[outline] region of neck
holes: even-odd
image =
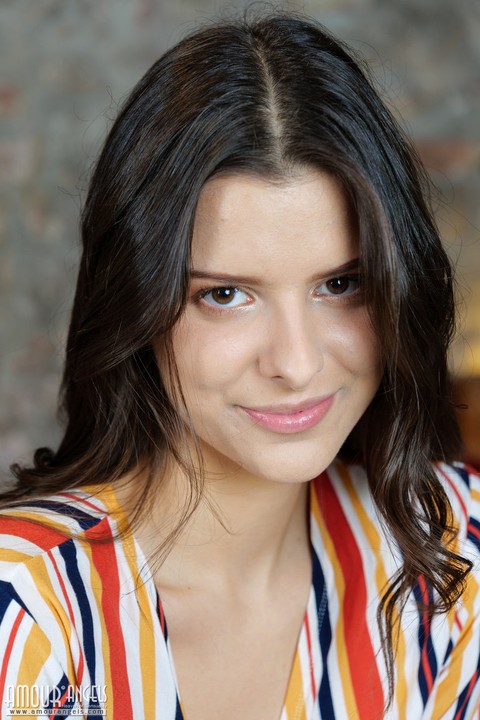
[[[309,556],[309,537],[307,509],[309,488],[307,483],[277,483],[253,476],[243,469],[225,472],[212,471],[207,462],[204,496],[188,523],[179,533],[166,559],[155,572],[157,585],[173,588],[192,587],[217,589],[224,595],[245,594],[245,587],[257,594],[264,594],[274,587],[276,580],[284,571]],[[181,518],[183,508],[182,499],[188,496],[188,480],[178,471],[170,473],[149,514],[139,525],[135,535],[146,556],[154,562],[155,552]],[[128,513],[128,498],[124,494],[120,498]]]

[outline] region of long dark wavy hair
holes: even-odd
[[[166,462],[174,458],[190,474],[191,488],[182,522],[186,522],[201,497],[202,483],[196,458],[186,459],[185,446],[189,435],[171,347],[171,331],[184,309],[189,282],[190,244],[198,195],[208,179],[220,173],[241,172],[282,179],[298,168],[317,168],[338,178],[356,214],[365,298],[383,351],[384,373],[379,391],[356,430],[373,497],[385,525],[403,555],[403,566],[385,590],[378,613],[392,692],[395,618],[407,593],[422,576],[435,597],[430,613],[449,610],[461,594],[469,563],[451,550],[451,508],[431,463],[458,457],[460,442],[449,391],[446,356],[454,324],[452,273],[429,208],[428,181],[411,145],[374,88],[361,61],[318,24],[294,14],[280,14],[216,23],[192,34],[162,56],[137,84],[114,123],[94,170],[82,218],[83,251],[68,340],[61,401],[66,428],[59,450],[38,449],[32,467],[13,466],[18,486],[2,496],[5,501],[91,483],[111,482],[140,467],[148,470],[137,514],[146,511],[148,494],[158,488]],[[152,351],[152,339],[161,338],[168,361],[162,378]]]

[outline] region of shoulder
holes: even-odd
[[[41,498],[27,499],[0,510],[0,647],[10,631],[21,620],[29,634],[34,624],[52,640],[53,646],[63,648],[65,663],[68,656],[68,639],[71,623],[91,615],[93,609],[101,606],[103,582],[111,583],[118,574],[114,541],[118,531],[114,510],[109,503],[108,488],[91,487],[64,492]]]
[[[74,538],[79,539],[100,530],[106,523],[111,524],[109,510],[102,497],[102,493],[97,492],[93,489],[76,489],[40,498],[25,499],[0,509],[0,579],[5,582],[23,566],[63,546]]]

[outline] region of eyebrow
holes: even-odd
[[[203,279],[221,283],[236,285],[236,284],[255,285],[267,284],[264,279],[254,276],[246,276],[234,275],[227,273],[221,273],[209,272],[199,269],[192,269],[190,272],[190,279]],[[329,269],[320,273],[315,273],[308,281],[313,282],[320,279],[337,276],[353,270],[357,270],[360,266],[360,261],[358,257],[339,266]]]

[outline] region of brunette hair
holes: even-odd
[[[190,243],[198,195],[208,179],[219,173],[244,172],[281,180],[297,168],[312,167],[330,173],[340,181],[356,214],[365,298],[383,350],[384,374],[379,391],[357,429],[374,501],[403,558],[403,567],[384,592],[379,615],[390,680],[393,672],[394,617],[408,591],[422,575],[436,597],[428,611],[446,611],[461,594],[470,563],[450,550],[451,514],[449,502],[431,463],[458,457],[460,442],[449,394],[446,357],[454,322],[451,267],[439,239],[428,202],[428,184],[424,172],[408,140],[376,92],[361,62],[323,27],[296,14],[283,14],[214,24],[192,34],[163,55],[144,75],[124,104],[95,167],[82,218],[83,251],[67,346],[61,405],[67,425],[59,450],[38,449],[33,468],[13,467],[18,486],[3,497],[11,499],[68,488],[88,482],[109,482],[141,466],[150,470],[141,507],[168,457],[184,464],[192,479],[191,512],[201,496],[201,478],[184,454],[186,430],[170,341],[171,332],[184,307],[189,281]],[[162,338],[167,361],[166,378],[160,375],[152,349],[153,338]]]

